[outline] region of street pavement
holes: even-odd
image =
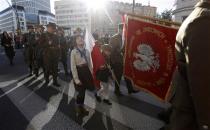
[[[16,50],[16,54],[14,64],[14,66],[10,66],[4,53],[0,48],[0,130],[84,130],[153,130],[157,130],[165,124],[157,118],[158,113],[168,107],[168,104],[161,102],[149,94],[147,93],[141,92],[131,95],[127,94],[125,84],[122,80],[121,88],[124,95],[123,97],[116,97],[113,93],[113,87],[110,89],[111,93],[110,97],[113,105],[108,107],[105,103],[97,103],[92,92],[86,92],[85,106],[90,112],[88,116],[84,117],[80,117],[76,116],[74,104],[75,104],[75,92],[71,77],[65,76],[61,65],[60,68],[59,77],[60,89],[52,85],[52,79],[48,87],[44,85],[44,76],[42,72],[37,79],[34,76],[28,77],[28,70],[23,58],[22,50]]]

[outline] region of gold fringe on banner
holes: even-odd
[[[181,23],[169,21],[170,20],[165,20],[151,17],[139,15],[131,13],[120,11],[118,12],[122,15],[126,15],[142,19],[143,20],[145,20],[153,23],[162,25],[175,28],[179,28],[181,25]]]

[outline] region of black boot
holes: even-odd
[[[137,90],[132,90],[128,91],[128,94],[134,94],[140,92]]]
[[[10,59],[10,65],[13,66],[14,64],[12,59]]]
[[[83,107],[81,107],[82,114],[86,116],[89,115],[89,111],[88,111]]]
[[[112,104],[108,99],[104,99],[103,102],[108,105],[112,105]]]
[[[57,81],[53,82],[53,85],[57,87],[60,87],[61,85],[57,83]]]
[[[114,92],[116,96],[121,97],[119,96],[123,96],[123,95],[120,91],[116,91]]]
[[[96,94],[95,93],[95,97],[98,102],[101,102],[101,98]]]
[[[39,69],[37,67],[34,71],[36,78],[40,77],[39,76]]]
[[[45,79],[45,81],[44,85],[47,86],[48,86],[49,82],[49,80]]]
[[[76,108],[76,113],[79,117],[81,115],[85,116],[89,115],[89,113],[83,106],[79,106],[77,107]]]

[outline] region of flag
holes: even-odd
[[[90,30],[86,29],[85,34],[85,42],[86,44],[85,45],[87,50],[89,50],[89,52],[92,52],[93,48],[95,45],[95,40],[92,35],[89,31]]]
[[[86,45],[86,49],[91,53],[91,58],[93,71],[93,75],[94,83],[96,88],[100,88],[100,80],[99,82],[96,78],[96,74],[97,70],[101,67],[100,66],[104,65],[105,61],[100,49],[100,43],[99,45],[97,40],[96,42],[92,35],[89,31],[89,30],[86,29],[85,40]]]
[[[142,90],[144,90],[154,95],[160,99],[165,100],[167,97],[167,93],[169,92],[171,79],[176,66],[175,55],[175,40],[178,29],[163,25],[144,20],[140,18],[133,16],[126,16],[126,31],[125,38],[126,36],[125,53],[125,58],[124,65],[125,63],[124,71],[125,77],[131,80],[136,87]]]

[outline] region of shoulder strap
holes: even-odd
[[[82,58],[83,56],[88,64],[88,61],[86,55],[86,50],[84,50],[84,52],[79,49],[79,48],[75,48],[80,52]]]

